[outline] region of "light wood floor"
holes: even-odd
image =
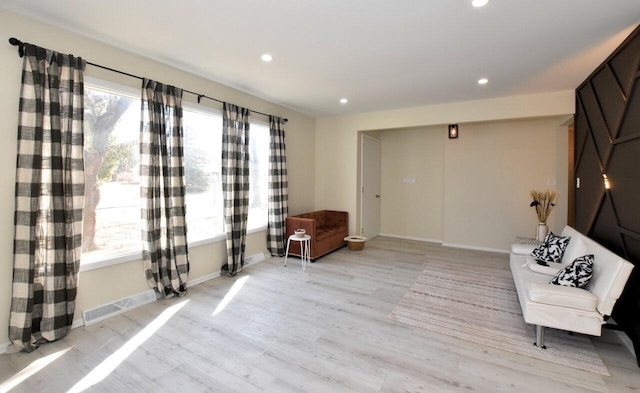
[[[517,392],[627,392],[640,390],[640,372],[632,355],[619,343],[616,335],[608,330],[603,337],[591,339],[612,376],[606,377],[521,356],[397,323],[386,318],[423,269],[425,261],[433,257],[508,268],[508,255],[446,248],[426,243],[385,238],[367,241],[364,252],[351,252],[345,248],[322,258],[302,272],[299,259],[291,259],[285,269],[279,257],[247,268],[235,278],[221,277],[190,288],[186,298],[162,300],[90,326],[75,329],[63,340],[42,346],[33,354],[20,353],[0,356],[0,383],[52,361],[11,390],[17,392],[65,392],[90,380],[99,382],[85,391],[108,392]],[[240,287],[225,309],[213,315],[230,289]]]

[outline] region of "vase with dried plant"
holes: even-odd
[[[531,190],[530,194],[533,200],[530,205],[530,207],[535,207],[539,223],[536,230],[536,241],[543,242],[548,232],[547,220],[551,211],[555,205],[555,201],[557,197],[556,192],[547,190],[543,192]]]

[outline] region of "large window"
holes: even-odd
[[[210,239],[224,233],[223,222],[223,206],[221,176],[222,117],[219,113],[207,112],[188,107],[183,110],[185,168],[188,242],[192,242]]]
[[[185,172],[187,187],[187,222],[189,243],[224,236],[223,199],[221,179],[221,166],[222,116],[219,111],[208,111],[187,104],[183,111],[183,121],[185,132]],[[266,123],[253,120],[250,129],[250,186],[248,226],[249,230],[266,227],[267,222],[269,133]]]
[[[129,90],[123,87],[113,87],[97,82],[85,84],[85,200],[83,228],[83,262],[91,262],[141,250],[140,235],[141,231],[140,216],[139,160],[140,94],[134,89]]]
[[[118,258],[131,259],[139,257],[141,248],[139,161],[140,91],[90,79],[85,82],[85,205],[83,229],[83,263],[108,260]],[[224,238],[222,187],[221,182],[221,163],[222,117],[221,112],[198,105],[185,103],[183,112],[187,218],[187,237],[190,244]],[[250,133],[250,204],[248,230],[254,230],[267,226],[269,131],[266,123],[253,120]]]
[[[268,124],[253,119],[250,128],[250,187],[248,225],[249,230],[266,227],[268,219],[268,187],[270,138]]]

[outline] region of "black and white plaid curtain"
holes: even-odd
[[[286,219],[288,212],[288,180],[286,164],[285,133],[285,119],[278,117],[270,116],[270,139],[269,172],[268,207],[268,228],[267,245],[269,250],[273,256],[281,256],[285,254],[285,250],[284,246],[286,233],[285,229]]]
[[[150,287],[156,289],[166,297],[182,296],[186,293],[189,268],[186,228],[186,218],[182,110],[182,90],[171,86],[167,86],[145,78],[142,87],[142,104],[140,140],[140,170],[142,213],[143,259],[146,277]]]
[[[84,198],[83,125],[84,100],[83,93],[83,74],[86,61],[24,43],[24,56],[19,114],[15,202],[14,264],[9,329],[10,338],[16,347],[29,352],[35,350],[39,344],[59,339],[67,335],[73,321],[81,255],[82,221]]]
[[[222,267],[222,272],[227,275],[232,276],[242,270],[245,248],[249,202],[249,182],[250,178],[249,163],[249,149],[250,111],[224,102],[223,117],[222,164],[222,183],[224,202],[224,218],[228,258],[227,264]]]

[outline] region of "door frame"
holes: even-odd
[[[378,142],[381,150],[381,140],[377,138],[367,135],[361,131],[360,136],[359,150],[360,152],[360,158],[359,162],[360,166],[359,177],[360,179],[358,188],[359,214],[360,218],[358,227],[356,233],[362,236],[364,234],[362,233],[364,218],[364,200],[362,191],[364,186],[364,170],[365,166],[364,157],[364,140],[367,139]],[[380,209],[378,209],[378,222],[380,222]],[[381,154],[380,156],[380,163],[381,161]]]

